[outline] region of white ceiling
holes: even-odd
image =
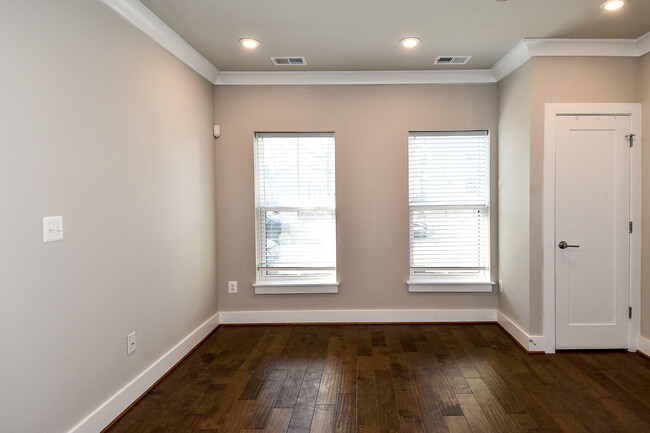
[[[622,10],[607,13],[599,7],[601,0],[276,0],[140,0],[143,4],[221,71],[381,71],[459,69],[489,69],[523,38],[561,38],[636,39],[650,31],[650,0],[630,0]],[[460,66],[433,66],[434,59],[440,55],[472,55],[470,63]],[[273,65],[269,56],[306,56],[307,66],[290,67]],[[406,36],[418,36],[422,41],[416,49],[406,50],[397,43]],[[260,40],[262,44],[257,50],[246,50],[237,43],[242,36]]]

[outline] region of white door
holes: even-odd
[[[630,116],[559,116],[556,125],[556,222],[555,245],[556,285],[556,348],[565,349],[628,348],[628,317],[630,269],[629,207],[630,185],[629,173],[630,155],[629,141],[626,137],[630,132]]]

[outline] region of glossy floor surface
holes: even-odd
[[[650,432],[650,361],[638,354],[619,351],[587,352],[568,352],[551,355],[528,355],[495,324],[449,325],[361,325],[220,327],[166,378],[114,425],[108,432],[334,433],[532,432]]]

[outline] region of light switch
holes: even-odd
[[[51,242],[58,241],[63,239],[63,227],[62,216],[52,216],[50,217],[43,217],[43,242],[46,243]]]

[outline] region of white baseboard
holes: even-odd
[[[173,367],[179,361],[219,325],[219,314],[217,313],[188,335],[175,346],[142,372],[135,378],[96,409],[69,431],[69,433],[96,433],[102,430],[115,419]]]
[[[411,322],[496,322],[496,310],[489,309],[481,310],[324,310],[280,311],[220,311],[220,324],[264,324],[287,323],[388,323]]]
[[[499,311],[497,313],[497,322],[515,339],[529,352],[543,352],[545,349],[544,340],[544,336],[530,336],[509,318]]]
[[[638,336],[638,348],[637,350],[642,353],[646,356],[650,357],[650,339],[648,339],[642,336]]]

